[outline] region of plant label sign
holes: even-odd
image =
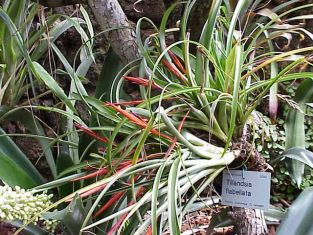
[[[224,205],[257,209],[260,209],[265,211],[269,209],[270,197],[270,186],[271,174],[267,172],[244,171],[240,170],[223,170],[222,193],[222,199],[221,203]]]

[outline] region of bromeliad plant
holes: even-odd
[[[37,191],[54,187],[69,180],[81,181],[86,186],[75,192],[83,198],[92,198],[93,202],[83,222],[81,231],[93,230],[99,234],[160,234],[167,229],[172,234],[179,234],[184,215],[189,211],[210,205],[215,201],[204,197],[202,193],[214,180],[218,175],[234,161],[240,150],[236,150],[234,142],[249,141],[247,123],[253,124],[252,113],[265,98],[273,85],[283,81],[312,77],[313,73],[298,73],[292,71],[296,66],[306,62],[305,52],[312,51],[313,47],[278,53],[266,49],[270,41],[284,34],[286,28],[292,27],[294,34],[304,30],[298,25],[290,25],[282,20],[283,15],[312,5],[302,6],[285,12],[279,16],[275,13],[282,9],[281,7],[270,11],[257,11],[260,1],[241,0],[236,2],[216,0],[212,2],[208,18],[198,42],[189,40],[189,36],[187,23],[189,14],[196,1],[190,1],[186,3],[184,15],[180,23],[180,40],[167,45],[166,35],[170,30],[166,30],[167,21],[171,12],[177,4],[166,11],[159,30],[148,18],[139,19],[137,30],[138,43],[143,58],[133,67],[123,69],[116,78],[110,92],[112,98],[106,103],[92,97],[77,95],[73,97],[85,102],[96,117],[99,127],[91,130],[82,123],[77,124],[77,128],[101,142],[102,146],[97,153],[91,154],[98,160],[68,169],[63,174],[84,169],[83,172],[37,187]],[[138,100],[128,101],[120,99],[125,80],[140,85]],[[140,24],[145,21],[152,24],[156,32],[142,41],[140,37]],[[47,209],[73,199],[76,194],[70,194]],[[276,65],[283,61],[292,61],[279,72]],[[250,153],[243,156],[244,161],[248,160]],[[189,52],[192,47],[196,48],[196,53]],[[89,184],[91,178],[95,179],[94,183]],[[270,73],[263,72],[270,69]]]
[[[70,90],[79,91],[86,95],[86,91],[82,89],[81,79],[85,76],[87,71],[93,60],[92,52],[93,38],[93,30],[86,11],[81,6],[80,10],[84,19],[58,15],[52,15],[36,23],[36,17],[41,9],[38,4],[32,3],[26,0],[19,1],[11,0],[6,0],[1,2],[0,11],[0,121],[1,127],[5,122],[18,121],[32,134],[15,134],[19,136],[38,139],[51,171],[51,175],[55,179],[59,178],[57,174],[67,166],[78,162],[75,153],[71,152],[71,147],[78,145],[75,141],[75,133],[67,133],[58,139],[45,136],[45,130],[42,126],[43,122],[34,115],[33,109],[38,108],[26,105],[48,93],[53,93],[55,97],[63,101],[69,113],[75,113],[75,102],[70,99],[49,73],[37,62],[52,49],[63,64],[73,81]],[[21,227],[25,221],[34,216],[35,220],[42,216],[37,215],[45,206],[51,205],[50,196],[46,198],[34,191],[26,191],[45,182],[43,177],[6,133],[0,127],[0,182],[8,185],[3,192],[10,187],[19,186],[16,191],[8,190],[8,193],[0,195],[0,204],[4,204],[0,210],[1,214],[0,222],[9,222]],[[74,70],[54,43],[60,35],[71,27],[75,27],[82,37],[84,44],[80,51],[80,65]],[[43,94],[36,96],[35,91],[39,84],[44,84],[50,89]],[[25,228],[32,234],[45,234],[46,232],[35,226]],[[53,156],[52,148],[56,142],[63,146],[57,157]],[[74,191],[70,187],[57,189],[60,197]],[[45,227],[50,228],[55,227],[53,222],[46,220]],[[66,128],[71,131],[73,120],[69,118]],[[21,100],[26,94],[29,99],[23,105]],[[67,220],[72,220],[72,214],[64,213]],[[40,202],[40,198],[47,199],[44,205]],[[87,24],[86,31],[82,28],[81,24]],[[55,108],[43,107],[44,111]],[[18,213],[18,206],[28,211],[21,210]],[[38,200],[38,205],[32,202],[31,200]],[[14,199],[17,207],[11,207],[14,203]],[[29,197],[29,201],[25,201],[25,197]],[[17,201],[18,197],[24,201]],[[13,214],[7,213],[9,209]],[[66,137],[66,141],[61,139]],[[29,209],[30,204],[33,208]]]
[[[78,91],[86,96],[87,92],[82,87],[81,80],[86,74],[93,60],[92,50],[93,42],[93,30],[88,15],[82,6],[79,10],[84,18],[70,17],[53,14],[46,18],[43,17],[42,21],[37,22],[36,17],[42,10],[39,5],[25,0],[19,1],[5,0],[0,8],[0,112],[0,124],[12,121],[19,121],[31,134],[25,136],[27,137],[38,138],[50,169],[53,177],[57,178],[58,167],[50,147],[56,142],[53,138],[46,137],[42,122],[33,113],[34,107],[30,106],[33,102],[49,93],[52,93],[65,104],[68,113],[75,113],[75,101],[70,101],[71,95],[67,96],[63,90],[54,79],[37,61],[43,59],[44,56],[53,54],[52,51],[58,56],[72,80],[70,91]],[[19,185],[24,188],[28,188],[39,184],[43,182],[42,178],[26,157],[14,143],[8,140],[5,132],[0,128],[0,139],[4,144],[0,146],[0,162],[1,164],[0,179],[6,182],[11,186]],[[71,27],[73,27],[78,31],[82,38],[84,45],[79,52],[81,64],[77,65],[77,70],[74,70],[54,42]],[[78,163],[77,154],[73,153],[67,144],[63,149],[68,150],[70,157],[73,162]],[[37,86],[44,84],[48,87],[48,91],[41,94],[36,95]],[[75,133],[68,135],[67,139],[70,143],[75,145]],[[67,130],[72,131],[73,127],[73,120],[69,119],[67,125]],[[82,24],[87,24],[87,30],[82,29]],[[27,95],[27,102],[21,99]],[[33,29],[38,26],[37,30]]]

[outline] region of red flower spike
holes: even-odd
[[[106,105],[107,105],[113,108],[118,112],[120,113],[132,122],[143,129],[147,127],[147,123],[135,116],[129,113],[121,108],[117,106],[112,103],[107,102]],[[150,132],[155,135],[158,136],[160,136],[164,138],[168,139],[172,141],[172,138],[170,136],[163,134],[158,131],[154,129],[151,129]]]
[[[137,77],[125,76],[124,77],[125,79],[132,82],[133,83],[147,87],[149,86],[149,80]],[[152,89],[160,89],[158,90],[162,89],[156,84],[152,81],[151,86]]]
[[[167,60],[163,59],[162,60],[162,64],[166,67],[175,75],[182,81],[182,83],[186,85],[187,83],[186,79],[184,77],[180,71],[170,63]]]
[[[181,130],[184,124],[186,119],[188,116],[190,112],[190,109],[185,115],[182,120],[178,127],[178,131],[181,132]]]
[[[128,119],[137,125],[141,127],[145,128],[147,124],[138,118],[131,114],[119,107],[112,103],[106,102],[106,105],[111,107],[115,109],[116,111],[120,113]]]
[[[71,180],[71,182],[73,182],[86,179],[92,178],[102,175],[106,174],[110,171],[106,168],[103,168],[88,174],[84,176],[79,177]],[[119,167],[116,169],[120,170],[124,169],[124,168],[129,166],[130,164],[131,166],[131,162],[129,159],[128,161],[120,163]],[[88,168],[90,169],[86,169],[89,170],[94,169],[92,168]]]
[[[94,214],[93,218],[95,218],[99,216],[99,215],[103,213],[109,208],[126,193],[124,192],[119,192],[115,194],[114,194],[109,201],[108,201]]]
[[[71,180],[71,182],[92,178],[102,175],[106,174],[110,171],[106,168],[102,168],[95,171],[84,176],[79,177]],[[127,160],[123,162],[120,162],[118,167],[117,168],[117,172],[118,172],[132,165],[132,161],[131,160]],[[141,162],[146,160],[147,159],[153,159],[161,156],[165,154],[161,153],[155,153],[157,154],[152,154],[144,158],[142,158],[138,159],[138,162]],[[92,170],[95,168],[89,167],[84,169],[88,170]],[[113,165],[117,163],[117,161],[113,161]]]
[[[81,130],[85,133],[91,136],[99,141],[104,143],[108,143],[108,139],[104,137],[102,137],[97,134],[93,131],[82,125],[78,123],[75,123],[75,127]]]
[[[184,67],[181,63],[177,56],[172,52],[170,51],[168,51],[168,53],[175,64],[182,72],[182,73],[186,74],[186,71]]]
[[[137,114],[131,111],[130,113],[137,118],[145,123],[149,122],[148,121],[148,119],[144,118],[143,118]]]
[[[147,230],[145,235],[152,235],[153,234],[152,231],[152,226],[150,225]]]

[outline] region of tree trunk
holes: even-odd
[[[263,211],[258,209],[241,208],[237,207],[233,207],[233,211],[229,214],[232,219],[234,223],[235,234],[242,235],[264,235],[268,234],[268,231]],[[250,170],[262,172],[269,171],[267,170],[273,171],[273,168],[268,164],[267,164],[265,160],[255,148],[251,143],[247,142],[247,131],[248,130],[244,129],[244,133],[242,138],[241,138],[240,142],[234,144],[233,148],[241,151],[241,152],[237,159],[240,162],[246,162],[246,165],[249,171]],[[247,155],[249,152],[249,157]],[[247,157],[248,157],[248,161],[247,162]]]
[[[264,235],[268,234],[268,232],[263,211],[258,209],[253,209],[234,207],[233,210],[230,215],[232,218],[235,224],[235,234],[242,235]]]
[[[117,0],[88,0],[88,3],[92,10],[94,15],[102,30],[113,29],[106,32],[105,35],[110,43],[110,44],[115,52],[119,57],[124,64],[126,64],[140,57],[138,46],[136,42],[136,37],[134,29],[131,25],[121,7]]]

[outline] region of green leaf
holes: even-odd
[[[244,8],[245,10],[245,6],[248,2],[248,0],[239,0],[236,5],[236,7],[233,13],[229,27],[228,32],[226,46],[226,55],[228,56],[232,48],[233,42],[234,41],[239,39],[235,37],[235,35],[236,25],[238,21],[238,19],[243,10]]]
[[[10,113],[10,109],[5,107],[1,107],[0,112],[0,117],[5,115],[4,120],[7,121],[18,121],[22,123],[32,134],[40,136],[45,136],[45,132],[42,126],[35,116],[32,113],[25,109],[17,109]],[[54,158],[51,150],[49,141],[43,138],[38,141],[40,143],[53,177],[56,178],[56,168]]]
[[[67,183],[70,181],[82,176],[84,176],[87,174],[85,173],[76,173],[78,174],[73,174],[69,176],[64,177],[56,180],[51,181],[47,183],[43,184],[40,185],[35,188],[37,190],[46,190],[51,188],[58,187]]]
[[[122,68],[123,66],[119,58],[115,53],[111,47],[110,47],[105,59],[97,85],[95,93],[95,98],[101,99],[103,101],[110,101],[110,91],[113,84],[114,80],[118,73]]]
[[[30,188],[43,183],[44,181],[41,175],[13,141],[8,137],[7,137],[5,132],[0,128],[0,179],[12,186],[18,185],[24,188]]]
[[[71,235],[75,235],[79,234],[82,227],[82,225],[87,214],[83,205],[82,200],[79,196],[80,195],[76,195],[75,197],[67,208],[67,210],[64,215],[64,217],[62,221],[63,223],[66,227],[66,234]]]
[[[312,152],[307,150],[303,148],[297,147],[293,147],[295,148],[291,148],[282,153],[282,157],[287,157],[307,165],[313,169],[313,154]]]
[[[47,220],[57,220],[61,221],[63,220],[65,215],[68,211],[68,208],[64,208],[63,210],[57,210],[50,212],[45,212],[41,214],[41,217]]]
[[[22,167],[12,160],[10,156],[6,155],[2,152],[0,152],[0,179],[6,183],[11,186],[20,186],[26,189],[31,188],[37,185],[39,180],[35,179],[30,176],[28,172],[25,171]]]
[[[224,153],[226,152],[231,143],[236,126],[238,123],[236,123],[238,110],[240,108],[240,104],[238,101],[239,97],[240,83],[242,60],[242,57],[243,49],[241,45],[235,45],[233,49],[234,51],[235,49],[234,61],[235,65],[233,70],[232,77],[234,79],[233,84],[232,94],[231,113],[229,128],[229,130],[227,134],[227,141],[225,145]]]
[[[313,187],[305,189],[296,200],[288,210],[287,218],[283,221],[278,230],[277,235],[308,235],[313,233],[313,225],[312,221],[313,217],[313,207],[311,206],[313,203]]]
[[[19,1],[11,1],[11,3],[7,11],[9,16],[10,16],[11,20],[12,20],[18,28],[22,22],[22,18],[24,14],[24,12],[23,12],[26,7],[26,0],[21,0]]]
[[[293,147],[300,147],[305,148],[305,134],[304,117],[304,113],[296,109],[293,109],[289,111],[286,122],[286,145],[285,147],[287,150]],[[305,110],[305,104],[313,100],[313,79],[307,79],[301,83],[296,92],[295,100],[299,105],[301,109]],[[289,164],[291,169],[291,177],[296,184],[300,187],[300,186],[304,172],[304,164],[296,160],[292,160]]]
[[[66,169],[74,166],[74,164],[70,156],[68,151],[63,147],[61,147],[61,149],[57,159],[57,171],[58,175],[63,171]],[[64,197],[75,191],[75,187],[74,186],[79,182],[75,183],[70,181],[67,182],[69,183],[60,186],[58,189],[59,191],[59,198]],[[68,176],[71,174],[67,174],[63,176]]]
[[[270,206],[269,210],[264,212],[264,214],[266,217],[266,219],[271,221],[273,220],[277,220],[279,221],[286,218],[287,212],[282,209],[281,208],[270,205]]]
[[[206,22],[201,34],[199,42],[200,43],[207,49],[209,50],[210,48],[215,28],[217,21],[217,16],[220,10],[220,7],[222,3],[222,0],[213,0],[212,3],[210,10],[208,19]],[[198,85],[202,85],[200,81],[202,76],[203,70],[202,63],[202,56],[200,52],[197,52],[196,62],[195,73],[195,77]],[[205,62],[207,66],[208,61],[205,61]]]
[[[82,20],[78,18],[73,18],[73,20],[69,20],[71,19],[70,17],[66,17],[66,19],[60,22],[56,21],[61,17],[57,15],[52,15],[45,21],[45,25],[41,26],[38,31],[34,36],[34,37],[30,38],[30,43],[34,43],[38,41],[41,35],[42,36],[46,31],[48,26],[52,29],[49,32],[49,36],[45,35],[45,38],[49,38],[46,40],[41,40],[40,44],[35,48],[31,55],[32,60],[37,61],[44,55],[51,45],[51,43],[55,42],[62,34],[70,28],[74,26],[72,21],[78,21],[74,24],[80,24]]]
[[[168,204],[169,224],[170,234],[180,234],[180,225],[179,227],[177,212],[178,206],[177,202],[178,196],[177,190],[178,190],[177,186],[178,176],[178,172],[180,169],[181,165],[180,158],[177,158],[174,162],[170,170],[168,181],[169,188],[168,195]]]
[[[34,69],[35,69],[38,76],[55,95],[63,102],[75,113],[76,113],[76,109],[75,108],[67,97],[63,90],[51,76],[39,63],[35,62],[33,62]]]

